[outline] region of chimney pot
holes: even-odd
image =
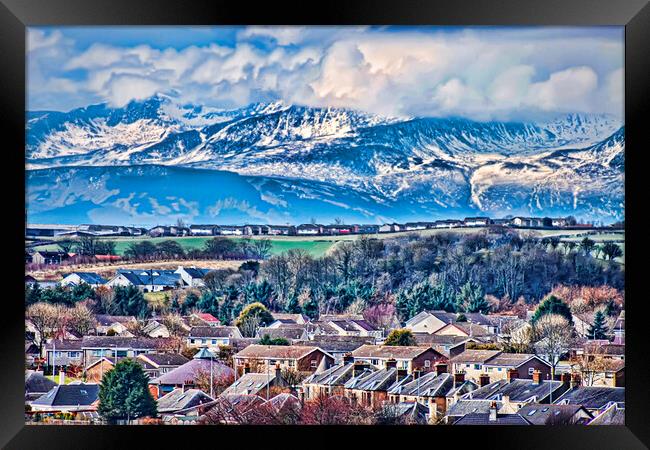
[[[580,386],[581,382],[580,374],[576,373],[571,373],[571,388],[576,388]]]
[[[493,422],[497,420],[497,405],[496,401],[493,401],[490,405],[489,417],[489,421]]]
[[[396,360],[391,358],[391,359],[386,360],[385,366],[387,369],[392,368],[396,368],[397,366],[397,362]]]

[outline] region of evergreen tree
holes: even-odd
[[[286,307],[286,311],[289,313],[298,314],[302,312],[302,308],[299,301],[297,296],[295,294],[290,297]]]
[[[117,420],[129,420],[149,416],[154,418],[157,414],[157,405],[148,388],[149,377],[144,372],[140,364],[131,359],[124,359],[116,364],[114,368],[104,374],[100,385],[98,413],[105,419],[112,423]]]
[[[457,296],[456,301],[456,306],[459,311],[470,312],[487,312],[489,309],[489,304],[485,299],[484,293],[480,285],[468,281],[465,285],[462,286],[460,291]]]
[[[187,315],[193,308],[197,307],[198,301],[199,303],[199,297],[193,292],[191,292],[187,294],[183,303],[181,306],[182,313],[183,315]]]
[[[310,297],[303,305],[303,310],[304,314],[308,316],[309,318],[314,320],[319,317],[319,306],[318,302],[314,296],[310,296]]]
[[[208,313],[214,316],[214,317],[218,317],[219,311],[218,297],[211,291],[206,290],[202,294],[196,306],[204,313]]]
[[[431,309],[436,310],[443,310],[449,312],[456,312],[456,305],[454,293],[452,289],[445,283],[439,283],[432,286],[432,293]]]
[[[181,306],[177,295],[174,295],[170,306],[170,311],[173,312],[177,313],[181,312]]]
[[[558,314],[566,318],[569,323],[573,323],[572,315],[569,306],[560,299],[552,295],[550,295],[539,304],[537,309],[531,319],[531,323],[534,324],[541,317],[546,314]]]
[[[273,317],[266,307],[258,302],[250,304],[243,308],[236,321],[236,325],[239,326],[243,323],[248,319],[254,317],[259,318],[259,325],[264,326],[268,325],[274,321]]]
[[[587,337],[593,339],[607,339],[608,327],[607,327],[605,314],[601,311],[597,311],[595,314],[593,324],[589,328],[587,332]]]
[[[142,292],[136,286],[115,286],[113,293],[113,301],[111,307],[111,313],[117,315],[131,315],[140,318],[144,318],[148,316],[149,312],[149,306]]]

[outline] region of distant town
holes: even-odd
[[[429,229],[447,229],[469,227],[483,227],[494,226],[539,229],[563,228],[568,229],[593,229],[598,228],[623,229],[621,222],[608,226],[597,226],[593,223],[578,223],[574,217],[555,218],[549,217],[527,217],[517,216],[509,218],[467,217],[462,220],[444,220],[381,224],[345,224],[341,223],[326,225],[314,223],[291,225],[256,225],[252,224],[236,225],[194,224],[187,226],[183,223],[174,225],[159,225],[151,228],[117,225],[83,224],[79,225],[61,225],[27,224],[25,232],[26,238],[65,237],[96,236],[96,237],[123,236],[144,237],[221,236],[326,236],[352,234],[372,234],[417,231]]]

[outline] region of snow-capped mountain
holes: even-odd
[[[106,206],[106,201],[117,202],[120,198],[105,195],[116,190],[124,194],[129,183],[120,183],[137,164],[143,173],[155,173],[179,189],[174,177],[188,181],[188,172],[204,178],[203,191],[227,190],[221,182],[225,172],[240,174],[238,180],[250,186],[259,198],[247,200],[250,206],[266,207],[285,218],[299,215],[296,199],[309,199],[315,217],[325,204],[338,207],[338,216],[361,214],[359,221],[445,218],[469,213],[504,214],[571,214],[597,219],[623,218],[624,132],[621,122],[607,115],[567,115],[544,123],[478,122],[457,118],[381,117],[345,109],[308,107],[278,103],[250,105],[236,110],[220,110],[192,105],[180,105],[168,96],[157,96],[119,108],[95,105],[66,112],[29,112],[26,157],[28,170],[28,199],[34,207],[47,198],[31,187],[52,176],[56,195],[82,188],[72,187],[82,176],[104,180],[107,187],[100,197],[87,196],[83,203]],[[196,207],[186,212],[186,218],[216,219],[207,212],[210,203],[239,196],[241,189],[229,196],[195,200],[183,197],[186,202],[196,201]],[[134,199],[146,191],[160,205],[167,200],[150,191],[154,186],[143,191],[129,190],[126,198]],[[272,190],[257,190],[257,186],[273,186]],[[74,173],[77,180],[73,184],[69,176]],[[48,199],[55,210],[55,198]],[[82,189],[92,189],[92,182]]]

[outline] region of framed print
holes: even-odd
[[[650,438],[644,418],[648,397],[641,270],[643,111],[647,112],[648,24],[650,9],[643,1],[544,3],[531,2],[398,4],[386,1],[331,4],[316,16],[288,2],[252,6],[202,2],[101,2],[3,2],[3,117],[7,130],[8,193],[22,183],[25,194],[11,196],[7,234],[17,234],[8,273],[18,272],[18,255],[23,253],[24,291],[11,275],[3,320],[5,372],[3,444],[8,448],[126,446],[135,433],[161,444],[187,443],[186,432],[200,439],[234,439],[251,445],[321,436],[336,445],[340,434],[372,446],[388,434],[413,446],[446,436],[471,444],[536,447],[645,448]]]

